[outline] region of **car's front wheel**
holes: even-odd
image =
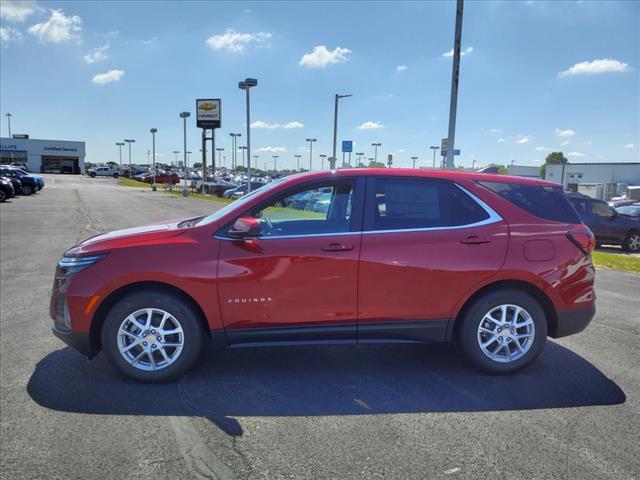
[[[511,289],[507,290],[490,292],[479,297],[466,309],[456,330],[457,341],[467,359],[478,368],[493,374],[504,374],[513,372],[531,363],[543,350],[547,335],[547,321],[544,311],[535,299],[522,291]]]
[[[0,190],[0,203],[5,202],[5,201],[7,197],[6,193],[2,190]]]
[[[114,367],[127,376],[138,381],[160,382],[174,380],[191,368],[198,358],[201,350],[203,331],[197,316],[190,305],[178,296],[163,292],[141,291],[129,295],[117,302],[109,312],[103,326],[101,338],[102,348],[108,360]]]
[[[115,179],[119,178],[119,174],[118,173],[114,173],[113,176],[113,178],[117,178]]]
[[[623,245],[623,249],[629,252],[635,253],[640,252],[640,232],[636,231],[631,231],[624,240]]]
[[[33,188],[29,185],[23,185],[22,188],[22,194],[26,196],[31,195],[33,192]]]

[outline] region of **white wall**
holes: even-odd
[[[0,138],[0,150],[5,152],[14,150],[21,151],[27,151],[28,155],[28,167],[35,172],[39,172],[41,167],[41,156],[55,156],[78,157],[81,173],[85,173],[85,142],[53,140],[29,139]]]
[[[640,163],[593,163],[589,164],[585,163],[575,164],[564,164],[564,181],[562,181],[562,165],[547,165],[546,168],[545,180],[563,184],[566,187],[568,183],[627,183],[633,185],[640,185]]]

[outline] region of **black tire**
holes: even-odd
[[[628,234],[625,239],[622,245],[623,249],[628,252],[632,253],[636,253],[640,252],[640,231],[631,230]]]
[[[95,178],[96,177],[96,173],[94,172],[92,172],[88,175],[92,178]]]
[[[146,382],[165,382],[175,380],[181,376],[195,364],[201,352],[204,333],[197,315],[188,303],[178,296],[160,291],[145,290],[130,294],[123,298],[114,305],[108,313],[101,332],[101,342],[103,351],[109,363],[124,375],[137,381]],[[150,371],[137,368],[129,363],[119,351],[118,342],[118,332],[123,321],[132,313],[145,308],[157,308],[169,313],[179,321],[184,333],[184,345],[181,352],[175,361],[162,369]]]
[[[2,190],[0,190],[0,203],[6,202],[5,201],[7,197],[7,194]]]
[[[516,371],[528,365],[539,356],[545,346],[547,334],[547,321],[544,311],[537,301],[525,292],[515,289],[507,289],[486,293],[475,299],[472,304],[465,308],[455,332],[457,342],[467,360],[476,367],[490,374],[508,374]],[[490,359],[481,349],[478,338],[478,329],[485,315],[493,309],[504,304],[515,305],[527,311],[533,320],[534,330],[534,336],[532,344],[523,356],[508,363],[503,363]]]
[[[31,195],[34,191],[32,186],[30,185],[22,185],[22,194],[27,196]]]
[[[113,175],[113,179],[114,177],[115,179],[119,178],[119,174],[118,173],[114,173]]]

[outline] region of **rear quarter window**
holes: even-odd
[[[581,223],[581,219],[567,199],[561,187],[552,187],[548,186],[502,182],[498,182],[480,181],[479,184],[497,194],[508,201],[529,213],[539,218],[557,222],[577,224]]]

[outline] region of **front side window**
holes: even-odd
[[[592,204],[592,213],[595,215],[600,217],[609,218],[613,216],[614,212],[606,203],[598,201],[594,201]]]
[[[354,190],[354,184],[350,181],[319,184],[277,197],[248,214],[261,221],[261,237],[269,237],[339,233],[349,232],[351,223],[351,213]]]
[[[462,190],[450,182],[408,178],[376,178],[373,196],[369,203],[367,221],[367,230],[392,230],[449,227],[468,225],[480,222],[489,218],[489,214]]]

